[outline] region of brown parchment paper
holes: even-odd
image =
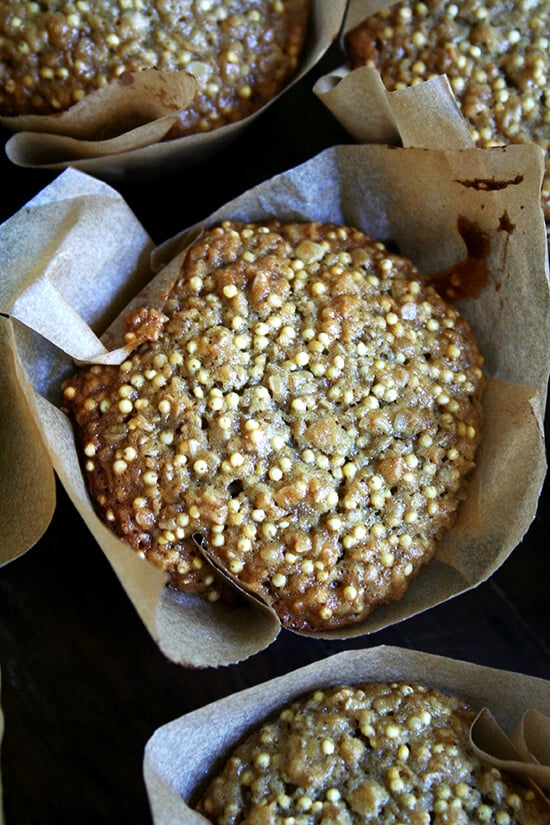
[[[470,589],[491,576],[521,540],[534,516],[546,469],[543,426],[549,353],[549,289],[547,248],[539,195],[542,172],[542,154],[535,146],[514,146],[492,150],[431,150],[355,144],[330,148],[303,164],[255,187],[153,251],[150,263],[163,284],[175,276],[179,256],[200,228],[227,218],[260,220],[277,215],[280,219],[332,221],[357,225],[378,239],[392,239],[425,273],[436,272],[464,259],[467,251],[456,224],[462,216],[487,236],[486,283],[479,296],[460,307],[473,326],[485,358],[488,387],[485,401],[486,423],[476,471],[454,527],[400,601],[377,609],[363,623],[325,634],[326,638],[359,636],[393,624]],[[129,276],[151,248],[147,236],[113,189],[71,168],[0,229],[0,311],[9,315],[10,340],[28,380],[22,383],[13,375],[12,384],[24,397],[23,409],[30,409],[52,464],[82,517],[105,552],[152,636],[170,659],[192,667],[218,666],[238,662],[271,644],[281,629],[273,614],[243,600],[242,608],[231,610],[165,589],[161,575],[112,535],[93,513],[80,470],[70,424],[59,410],[61,378],[72,370],[72,359],[119,361],[124,357],[114,326],[102,342],[96,334],[112,321],[112,306],[124,304],[123,289],[137,293],[136,303],[156,303],[160,296],[155,281],[140,294],[144,272]],[[24,418],[25,467],[44,454]],[[18,554],[0,536],[4,557]],[[495,187],[471,185],[477,181],[494,181]]]
[[[20,389],[28,382],[21,367],[14,343],[12,326],[6,318],[0,316],[0,411],[0,452],[3,471],[0,480],[0,501],[10,503],[2,506],[2,527],[3,539],[0,543],[0,567],[24,552],[38,541],[48,527],[55,508],[55,484],[54,473],[31,408],[27,399],[30,392],[30,387],[27,394]],[[33,445],[32,452],[28,447],[29,443]],[[16,472],[10,472],[15,466]]]
[[[494,764],[493,749],[500,754],[503,740],[511,736],[527,711],[546,718],[550,717],[550,683],[542,679],[398,647],[379,646],[370,649],[343,652],[232,695],[169,722],[156,730],[146,744],[143,765],[144,780],[155,825],[202,825],[209,821],[191,808],[196,793],[219,759],[231,751],[238,741],[268,716],[309,690],[348,683],[401,680],[422,683],[461,697],[481,712],[486,707],[497,726],[489,734],[485,731],[480,745],[474,743],[479,756]],[[519,770],[525,776],[541,773],[531,759],[531,766]],[[550,774],[550,761],[544,764],[546,779]],[[472,726],[475,734],[478,721]]]
[[[547,794],[550,789],[550,716],[544,714],[534,708],[530,708],[524,712],[516,728],[509,738],[499,725],[489,708],[483,708],[475,719],[471,729],[471,741],[478,755],[497,768],[508,771],[519,777],[527,778],[535,784],[550,806],[550,798]]]
[[[163,140],[192,98],[196,85],[193,77],[186,72],[168,72],[154,69],[125,74],[119,79],[92,93],[61,115],[0,117],[0,124],[15,134],[6,141],[5,151],[8,158],[17,166],[61,170],[71,166],[114,182],[130,178],[139,173],[142,177],[161,174],[173,168],[182,169],[208,157],[237,138],[254,119],[305,75],[320,59],[341,31],[347,0],[313,0],[309,32],[298,71],[291,81],[278,95],[247,118],[206,133],[180,138]]]

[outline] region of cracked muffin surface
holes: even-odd
[[[401,597],[420,568],[434,555],[438,539],[452,523],[474,463],[482,425],[483,361],[468,323],[420,275],[411,263],[353,227],[316,223],[226,223],[207,230],[188,249],[180,274],[161,312],[142,307],[127,317],[128,358],[119,366],[93,366],[80,369],[64,385],[64,406],[76,424],[85,475],[98,512],[114,531],[149,560],[169,571],[174,587],[197,590],[213,601],[221,596],[220,584],[231,582],[273,607],[283,625],[296,631],[325,630],[358,622],[379,605]]]

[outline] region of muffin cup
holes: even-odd
[[[393,5],[382,0],[350,0],[342,27],[340,42],[344,61],[342,65],[317,80],[313,88],[314,93],[340,123],[353,139],[360,143],[381,143],[429,148],[473,148],[474,144],[447,77],[442,75],[405,88],[389,92],[385,88],[379,72],[373,67],[366,66],[354,69],[346,62],[345,35],[366,18]]]
[[[378,240],[390,240],[425,273],[434,273],[466,261],[476,274],[477,295],[460,301],[458,307],[471,324],[484,358],[488,384],[484,404],[486,421],[477,464],[456,522],[400,600],[376,609],[361,623],[325,633],[307,634],[324,638],[351,638],[377,631],[467,591],[490,577],[520,542],[535,515],[546,469],[543,425],[549,357],[549,275],[544,223],[538,196],[542,173],[542,152],[532,145],[490,150],[432,150],[361,145],[332,147],[303,164],[255,187],[154,250],[148,235],[113,188],[70,168],[0,228],[3,281],[0,287],[0,338],[7,370],[3,377],[6,390],[0,397],[8,427],[1,437],[18,434],[6,455],[9,469],[0,475],[7,512],[0,547],[4,563],[25,551],[46,530],[54,505],[54,470],[109,560],[150,632],[168,658],[185,666],[202,667],[233,664],[269,646],[280,633],[280,623],[270,608],[244,597],[235,610],[165,588],[165,575],[144,561],[97,519],[80,468],[71,423],[60,410],[62,380],[72,372],[74,360],[119,363],[125,356],[119,314],[134,294],[132,305],[162,305],[163,290],[176,278],[183,251],[201,229],[225,219],[260,220],[275,216],[283,220],[317,220],[356,225]],[[466,224],[484,238],[483,253],[473,258],[461,229]]]
[[[62,170],[70,166],[113,182],[131,179],[137,174],[142,178],[166,173],[175,168],[181,170],[210,156],[234,140],[269,106],[313,68],[337,37],[341,29],[347,0],[333,0],[329,3],[313,0],[308,34],[297,72],[281,92],[251,115],[239,121],[202,134],[164,140],[178,120],[179,114],[191,101],[196,84],[193,76],[185,72],[170,72],[153,69],[126,75],[91,94],[65,112],[55,115],[0,117],[0,125],[13,134],[6,142],[5,150],[8,158],[17,166],[55,170]]]
[[[308,691],[343,684],[401,681],[420,683],[460,697],[479,711],[471,729],[471,740],[478,756],[486,762],[535,783],[544,797],[550,788],[550,683],[542,679],[398,647],[379,646],[370,649],[342,652],[219,700],[167,723],[156,730],[146,744],[143,767],[145,784],[155,825],[202,825],[209,821],[193,809],[193,803],[210,773],[241,739],[254,729],[266,718]]]
[[[328,74],[319,78],[313,88],[313,92],[354,140],[360,143],[383,143],[407,147],[440,148],[472,148],[475,144],[446,74],[442,74],[405,87],[388,91],[378,70],[372,66],[363,66],[353,69],[348,60]],[[393,4],[372,0],[350,0],[342,28],[340,43],[346,61],[345,35],[361,22]],[[550,177],[550,157],[545,154],[544,190],[548,188]]]

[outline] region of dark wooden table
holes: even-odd
[[[204,704],[346,648],[397,645],[550,679],[550,620],[549,485],[542,492],[538,513],[523,541],[491,579],[471,591],[389,629],[349,642],[312,641],[284,631],[272,646],[239,665],[205,671],[183,669],[164,658],[148,634],[104,556],[59,484],[57,509],[45,536],[21,558],[0,570],[0,664],[2,672],[1,703],[6,719],[1,755],[6,825],[109,823],[152,824],[142,773],[143,745],[158,726]],[[349,140],[311,92],[315,79],[343,61],[335,44],[315,69],[258,119],[238,143],[198,167],[159,180],[131,182],[117,187],[155,241],[161,242],[259,182],[308,159],[326,147]],[[0,160],[0,221],[9,217],[55,177],[53,173],[15,168],[2,156]]]

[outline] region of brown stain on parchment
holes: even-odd
[[[480,293],[489,283],[489,274],[487,266],[487,260],[490,249],[490,236],[478,226],[463,215],[459,215],[457,219],[457,229],[465,244],[467,252],[466,258],[451,266],[429,276],[428,280],[441,295],[451,302],[478,297]],[[499,222],[496,232],[506,232],[505,249],[504,258],[510,237],[516,226],[511,220],[506,209],[499,218]],[[497,280],[494,285],[495,292],[499,292],[503,284]]]
[[[506,209],[503,214],[500,216],[498,230],[496,231],[500,231],[507,232],[509,236],[515,229],[516,225],[511,221]]]
[[[508,213],[506,209],[500,217],[497,232],[504,232],[505,236],[503,256],[504,260],[506,260],[509,243],[511,234],[515,231],[516,225],[511,220]],[[495,282],[495,291],[499,292],[502,286],[501,282]],[[500,306],[503,307],[503,301],[500,297]]]
[[[133,73],[129,71],[125,71],[116,79],[119,85],[126,87],[133,85],[135,81]]]
[[[476,178],[463,180],[457,179],[456,182],[467,188],[471,188],[480,191],[496,191],[504,189],[510,186],[520,185],[524,180],[524,175],[518,174],[513,178],[506,180],[498,180],[494,178]]]
[[[457,219],[457,228],[465,244],[467,252],[466,258],[440,271],[428,276],[428,282],[445,298],[451,302],[478,297],[482,289],[487,286],[489,278],[486,261],[489,253],[490,243],[489,236],[465,216],[459,215]]]

